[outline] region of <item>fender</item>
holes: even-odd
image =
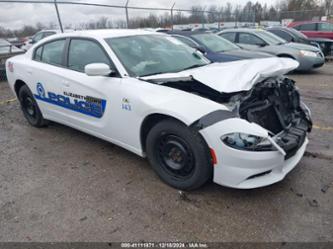
[[[137,79],[128,79],[124,83],[124,91],[129,92],[128,88],[132,88],[131,96],[127,96],[129,99],[135,99],[140,108],[137,108],[138,114],[142,119],[140,123],[148,116],[154,114],[161,114],[173,117],[179,120],[188,126],[208,114],[215,111],[221,110],[229,112],[229,109],[224,105],[198,95],[180,90],[170,87],[152,83]],[[137,86],[140,85],[140,87],[133,90],[133,86]]]

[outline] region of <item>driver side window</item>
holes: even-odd
[[[261,39],[254,35],[246,33],[240,33],[239,36],[239,43],[244,44],[246,44],[260,46],[265,44],[265,42]]]
[[[68,68],[76,71],[83,72],[86,65],[93,63],[103,63],[109,65],[112,70],[114,70],[114,67],[105,51],[95,42],[90,40],[84,39],[72,39],[70,42],[68,56]]]

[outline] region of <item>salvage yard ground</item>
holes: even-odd
[[[182,194],[161,182],[151,169],[147,161],[114,145],[67,127],[53,123],[48,128],[37,129],[28,125],[21,112],[18,104],[5,82],[0,82],[0,241],[176,241],[333,241],[333,64],[328,64],[324,67],[309,74],[291,74],[291,78],[295,79],[305,101],[312,111],[314,127],[306,154],[298,166],[288,175],[284,181],[269,187],[251,190],[234,190],[211,183],[196,191]]]

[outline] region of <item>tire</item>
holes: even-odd
[[[44,119],[36,101],[27,85],[23,85],[19,90],[18,96],[22,111],[29,124],[35,127],[43,127],[47,125],[48,121]]]
[[[162,121],[154,126],[150,131],[146,140],[146,150],[148,159],[154,170],[163,181],[174,188],[184,190],[192,190],[200,187],[211,178],[213,171],[212,161],[210,156],[208,147],[199,133],[190,129],[181,123],[171,119]]]

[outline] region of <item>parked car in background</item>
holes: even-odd
[[[33,36],[22,46],[22,49],[27,50],[34,44],[45,38],[55,34],[61,33],[61,31],[59,30],[43,30],[38,32]],[[74,30],[66,30],[63,32],[71,32]]]
[[[10,43],[4,39],[0,39],[0,81],[2,81],[6,80],[6,76],[5,65],[7,59],[13,56],[24,53],[24,51],[18,48]]]
[[[21,38],[17,37],[13,37],[11,38],[7,38],[6,40],[16,47],[19,48],[21,48],[25,43],[25,42],[29,39],[25,37]]]
[[[267,31],[259,29],[229,29],[218,33],[218,34],[228,40],[235,43],[240,46],[249,50],[265,52],[281,57],[285,57],[294,59],[298,61],[299,63],[298,71],[306,71],[323,66],[325,62],[325,58],[323,53],[319,48],[309,45],[297,43],[289,42]]]
[[[38,32],[27,41],[22,48],[22,49],[27,50],[34,44],[43,39],[47,37],[61,32],[57,30],[43,30]]]
[[[316,46],[321,49],[325,56],[325,57],[332,56],[333,54],[333,40],[325,38],[309,38],[305,35],[299,31],[293,28],[285,27],[270,27],[266,29],[266,30],[272,33],[289,42],[303,43],[306,44]]]
[[[322,38],[333,39],[333,23],[320,21],[305,21],[301,22],[292,22],[287,26],[295,29],[298,30],[310,38]]]
[[[204,54],[206,58],[213,62],[224,62],[240,60],[248,59],[272,57],[272,55],[262,52],[248,51],[217,35],[212,33],[191,31],[173,31],[167,33],[172,36],[193,48],[197,49]]]
[[[154,30],[156,32],[165,33],[170,31],[172,29],[168,28],[158,28]]]
[[[284,27],[278,26],[273,26],[275,27],[270,27],[266,28],[266,30],[272,33],[289,42],[301,43],[314,46],[319,47],[319,44],[311,40],[305,35],[299,31],[293,28]]]
[[[0,37],[0,53],[1,55],[6,54],[11,54],[22,53],[22,50],[13,45],[4,39],[1,39]]]

